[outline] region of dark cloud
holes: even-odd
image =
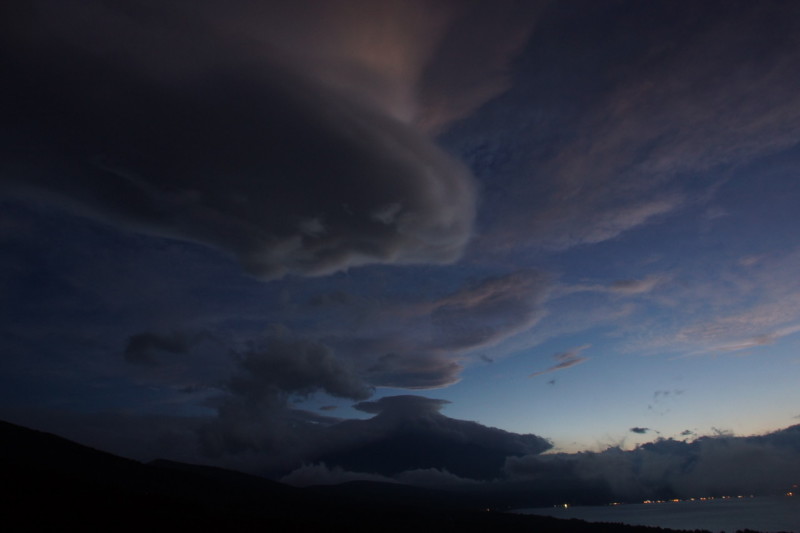
[[[320,343],[280,335],[252,343],[248,348],[235,353],[239,368],[221,386],[221,393],[209,402],[209,407],[216,409],[216,417],[207,420],[197,431],[199,453],[207,459],[250,470],[257,468],[275,468],[298,461],[317,438],[322,427],[336,423],[339,419],[289,407],[289,399],[304,397],[316,392],[324,392],[332,396],[357,400],[368,398],[373,392],[348,365],[336,358],[331,349]],[[268,461],[260,456],[270,454]]]
[[[728,429],[713,427],[710,429],[712,430],[712,434],[716,437],[733,437],[734,435],[733,431]]]
[[[645,434],[652,429],[648,428],[640,427],[631,427],[629,431],[633,433],[640,434]]]
[[[345,364],[338,360],[327,346],[307,340],[277,338],[273,337],[252,346],[244,352],[237,354],[241,370],[228,381],[226,388],[233,395],[244,400],[250,406],[268,406],[285,403],[287,396],[293,394],[306,395],[318,390],[324,391],[333,396],[358,400],[369,397],[373,392]]]
[[[475,187],[467,169],[434,145],[425,134],[467,114],[508,87],[506,67],[534,25],[541,2],[460,3],[456,2],[336,0],[329,2],[253,2],[248,0],[157,3],[35,0],[3,3],[3,63],[6,81],[0,95],[15,106],[6,116],[4,131],[15,139],[3,151],[2,191],[56,203],[71,210],[137,231],[211,245],[234,255],[250,273],[268,279],[288,274],[320,275],[372,263],[448,263],[458,258],[470,237],[475,208]]]
[[[143,460],[160,457],[235,468],[282,477],[284,481],[300,485],[342,482],[352,480],[396,481],[424,486],[457,488],[492,481],[483,486],[554,491],[559,499],[588,495],[593,502],[609,498],[627,501],[660,498],[782,493],[800,476],[800,425],[760,436],[742,437],[724,436],[702,437],[690,442],[662,438],[629,451],[614,447],[601,452],[540,454],[551,446],[548,441],[534,435],[520,435],[466,421],[452,419],[439,413],[448,401],[402,395],[359,404],[359,408],[376,416],[366,420],[338,420],[294,410],[263,412],[261,418],[248,421],[254,426],[231,426],[223,433],[220,419],[111,413],[85,414],[3,410],[3,417],[59,434],[91,446]]]
[[[532,373],[527,377],[534,377],[556,371],[565,369],[582,363],[590,359],[579,354],[583,351],[591,346],[585,345],[569,351],[556,354],[552,357],[558,362],[545,370]]]
[[[369,420],[348,420],[329,428],[331,449],[316,459],[330,466],[336,466],[349,470],[392,476],[406,471],[432,468],[446,471],[456,476],[474,479],[491,479],[501,476],[505,457],[544,452],[552,446],[547,440],[532,434],[517,434],[471,422],[453,419],[440,414],[440,409],[449,402],[416,396],[395,396],[357,404],[355,408],[377,415]]]
[[[541,453],[551,447],[550,442],[536,435],[512,433],[473,422],[453,419],[438,412],[447,401],[413,396],[384,397],[376,401],[358,403],[355,407],[376,416],[365,420],[343,420],[272,403],[259,406],[258,411],[248,410],[248,399],[232,392],[217,401],[217,415],[187,417],[140,415],[125,413],[84,414],[46,411],[21,413],[4,408],[2,415],[13,422],[24,418],[32,427],[55,432],[88,445],[141,460],[163,458],[201,464],[209,464],[277,477],[293,472],[287,481],[298,484],[337,482],[354,479],[394,480],[429,485],[455,484],[462,477],[465,484],[476,479],[491,479],[502,476],[506,457]]]
[[[154,366],[158,364],[156,355],[160,352],[165,352],[175,354],[187,354],[190,348],[191,341],[186,335],[176,332],[164,334],[149,332],[145,332],[132,335],[128,340],[124,352],[124,359],[130,363],[149,366]]]
[[[502,63],[522,43],[530,18],[505,35],[499,23],[516,20],[511,3],[498,7],[449,5],[442,9],[429,2],[336,2],[342,7],[303,1],[296,8],[277,3],[232,2],[224,8],[209,2],[142,5],[128,1],[64,3],[44,0],[7,4],[3,42],[6,78],[1,97],[14,105],[3,128],[14,141],[4,147],[3,191],[55,202],[74,211],[142,232],[207,244],[233,254],[250,273],[269,279],[289,273],[321,275],[369,263],[446,263],[457,259],[470,236],[475,208],[475,190],[468,171],[427,139],[414,123],[439,124],[469,111],[504,88]],[[453,72],[428,80],[426,67],[452,58],[459,42],[475,37],[468,27],[495,11],[503,13],[494,25],[484,26],[490,45],[486,55],[461,59]],[[415,87],[424,80],[425,109],[440,118],[415,116]],[[462,98],[455,109],[444,109],[447,98],[435,96],[457,87]],[[477,83],[486,72],[486,84]]]
[[[420,396],[410,395],[395,396],[385,397],[375,401],[360,402],[353,407],[364,412],[374,414],[388,413],[388,416],[413,416],[438,413],[443,407],[451,402],[446,400],[434,399]]]
[[[257,411],[250,410],[239,395],[232,395],[221,402],[216,417],[203,421],[195,430],[196,460],[265,474],[282,476],[300,468],[292,477],[294,483],[308,484],[313,477],[323,483],[331,479],[363,479],[365,474],[393,477],[404,472],[423,469],[437,469],[455,476],[473,479],[490,479],[501,476],[505,457],[539,453],[552,447],[549,441],[535,435],[521,435],[471,422],[449,418],[438,411],[449,402],[415,396],[395,396],[356,404],[356,409],[376,415],[368,420],[342,420],[276,405],[260,405]],[[300,467],[311,464],[326,465],[313,468]]]
[[[273,471],[296,465],[314,449],[323,429],[342,420],[325,414],[337,407],[325,404],[319,411],[308,411],[295,406],[315,393],[353,400],[363,400],[372,395],[373,389],[361,376],[347,359],[341,358],[328,346],[316,341],[293,336],[287,328],[275,325],[269,328],[266,335],[243,344],[230,339],[224,344],[217,338],[212,346],[193,341],[211,338],[210,334],[181,334],[159,335],[148,333],[133,336],[130,344],[137,349],[140,359],[155,351],[162,365],[142,378],[145,384],[168,388],[185,397],[173,401],[184,403],[201,403],[204,416],[196,418],[193,430],[194,447],[187,449],[187,456],[174,459],[205,462],[252,471]],[[193,353],[190,359],[201,368],[209,368],[208,361],[202,360],[205,351],[227,360],[228,364],[214,366],[220,371],[215,375],[182,368],[169,368],[161,353],[166,349],[188,348],[191,343]]]

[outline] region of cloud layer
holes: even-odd
[[[55,202],[77,212],[138,231],[211,245],[235,256],[250,273],[270,280],[287,274],[322,275],[369,263],[448,263],[458,258],[471,235],[477,197],[469,170],[435,146],[418,125],[434,129],[469,112],[505,87],[505,63],[526,37],[534,18],[518,18],[511,2],[490,8],[482,4],[347,1],[282,3],[238,1],[226,4],[178,2],[163,6],[119,0],[104,3],[39,1],[7,3],[3,39],[6,78],[1,97],[16,104],[4,123],[6,137],[1,175],[3,193]],[[474,40],[473,29],[484,35],[489,45],[476,54],[460,45]]]
[[[365,319],[358,332],[347,334],[337,332],[328,340],[339,352],[355,359],[364,370],[365,379],[375,386],[387,386],[414,389],[438,388],[458,382],[465,361],[475,357],[478,350],[494,346],[536,325],[544,314],[544,303],[551,288],[549,276],[534,270],[525,270],[466,282],[452,290],[432,298],[418,297],[404,303],[386,303]]]
[[[598,483],[608,487],[611,496],[621,500],[636,501],[647,499],[757,494],[761,495],[780,494],[790,489],[800,475],[800,426],[794,426],[762,436],[736,437],[724,434],[711,437],[702,437],[691,442],[662,439],[642,445],[631,451],[611,448],[599,453],[558,454],[507,459],[506,470],[510,477],[543,483],[553,480],[569,479],[577,492],[580,487]],[[643,430],[647,428],[632,428],[631,431]]]
[[[550,32],[536,33],[530,41],[515,86],[484,120],[496,120],[477,146],[478,154],[491,147],[474,165],[493,179],[488,187],[502,201],[507,216],[486,215],[485,221],[498,230],[486,235],[486,246],[494,249],[526,243],[538,249],[557,251],[610,241],[634,229],[666,220],[681,210],[707,202],[719,188],[719,170],[734,168],[795,145],[800,118],[800,102],[793,88],[800,47],[797,6],[781,3],[737,3],[736,10],[712,2],[675,9],[669,2],[651,2],[646,5],[627,4],[623,14],[592,2],[575,2],[568,5],[553,5],[547,13]],[[524,110],[518,117],[505,112],[509,108]],[[506,173],[508,181],[500,183],[496,175]]]

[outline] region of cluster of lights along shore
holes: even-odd
[[[752,494],[746,496],[742,495],[732,496],[724,496],[714,497],[714,496],[680,499],[679,498],[660,500],[643,500],[641,504],[661,504],[668,503],[691,502],[701,502],[717,500],[727,500],[751,498],[755,498],[756,496]],[[791,497],[795,496],[800,485],[796,484],[792,484],[791,490],[785,491],[784,496]],[[569,508],[573,506],[568,503],[564,503],[553,506],[557,508]],[[616,506],[625,505],[625,502],[610,502],[608,506]]]

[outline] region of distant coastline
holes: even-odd
[[[617,522],[633,525],[692,530],[704,529],[716,532],[734,533],[744,529],[775,532],[800,533],[800,498],[790,492],[780,496],[704,498],[656,503],[624,504],[600,506],[572,506],[519,509],[517,513],[568,519],[578,519],[593,522]]]

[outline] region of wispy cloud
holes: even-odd
[[[637,315],[637,320],[628,322],[626,333],[629,337],[622,350],[643,353],[671,352],[680,357],[736,352],[771,345],[800,331],[800,283],[794,273],[800,264],[800,251],[793,249],[758,255],[760,260],[721,259],[713,255],[699,257],[696,263],[664,273],[670,281],[669,290],[655,290],[647,295],[648,312]],[[754,257],[743,253],[740,257]]]
[[[619,280],[612,283],[609,288],[611,292],[627,294],[636,294],[649,293],[657,286],[665,281],[665,277],[653,275],[642,279],[633,279]]]
[[[551,287],[550,277],[532,269],[468,282],[449,292],[434,298],[414,297],[403,303],[385,302],[365,319],[369,326],[353,332],[339,326],[326,339],[341,352],[354,361],[372,385],[414,389],[439,388],[458,382],[466,360],[492,361],[494,356],[478,350],[488,349],[533,328],[544,314],[543,306]]]
[[[658,24],[625,23],[639,45],[619,62],[627,66],[613,73],[604,72],[593,96],[573,121],[567,119],[550,127],[561,128],[562,143],[541,135],[540,141],[549,144],[546,157],[533,158],[521,173],[538,176],[536,180],[520,180],[508,186],[509,196],[520,198],[518,209],[498,223],[497,233],[500,243],[526,243],[534,247],[558,250],[607,241],[692,206],[706,207],[718,190],[716,167],[741,165],[797,143],[794,133],[800,124],[800,96],[789,90],[800,52],[794,25],[781,23],[783,11],[760,3],[720,16],[684,19],[656,17]],[[761,29],[765,27],[781,28],[767,37]],[[679,33],[688,37],[677,42],[671,37]]]
[[[535,372],[529,375],[529,378],[569,368],[587,361],[589,358],[581,356],[580,353],[590,347],[590,345],[584,345],[565,352],[564,352],[553,355],[553,358],[558,362],[554,365],[542,371]]]
[[[711,349],[711,351],[725,352],[742,350],[755,347],[770,345],[783,337],[795,334],[800,331],[800,325],[795,325],[784,328],[765,334],[745,339],[734,343],[717,346]]]
[[[594,283],[582,284],[563,284],[556,287],[554,291],[554,297],[566,295],[574,293],[583,292],[613,293],[623,295],[636,295],[649,293],[670,280],[670,276],[663,274],[652,274],[641,278],[637,278],[623,279],[614,281],[609,284]]]

